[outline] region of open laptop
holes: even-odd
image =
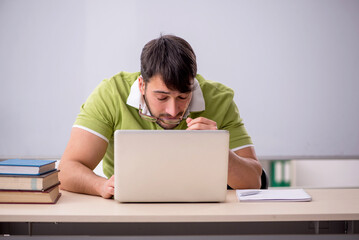
[[[229,149],[229,132],[224,130],[208,131],[166,130],[116,130],[114,139],[115,200],[122,202],[218,202],[225,201],[227,189],[228,159]]]

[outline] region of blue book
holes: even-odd
[[[49,172],[55,170],[55,165],[56,161],[54,160],[41,160],[19,159],[7,159],[9,160],[0,161],[0,174],[9,174],[30,175],[38,175]]]

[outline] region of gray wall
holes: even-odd
[[[261,159],[280,158],[359,158],[359,93],[359,1],[354,0],[252,1],[207,1],[203,0],[193,1],[139,1],[32,0],[0,0],[0,158],[17,157],[30,157],[59,158],[65,148],[73,122],[83,102],[102,79],[110,77],[120,71],[139,71],[139,55],[144,44],[162,33],[173,33],[189,41],[197,54],[199,71],[205,78],[221,82],[233,88],[236,93],[235,99],[247,128],[255,143],[257,153]]]

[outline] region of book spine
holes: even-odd
[[[40,179],[41,180],[43,179],[35,178],[31,178],[31,181],[30,186],[31,190],[38,190],[42,189],[41,183]]]

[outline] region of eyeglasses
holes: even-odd
[[[141,118],[148,121],[153,122],[161,121],[163,123],[173,125],[178,125],[182,120],[186,118],[184,116],[188,109],[189,105],[191,101],[191,99],[190,99],[187,104],[185,110],[180,117],[180,118],[175,119],[161,118],[156,117],[147,115],[142,112],[141,103],[139,106],[139,114]],[[144,99],[146,99],[145,96]]]
[[[141,118],[148,121],[153,122],[161,121],[163,123],[172,125],[176,125],[180,123],[184,119],[184,114],[186,113],[187,109],[183,113],[181,117],[176,119],[160,118],[152,116],[149,116],[143,113],[142,111],[141,104],[139,107],[139,114]]]

